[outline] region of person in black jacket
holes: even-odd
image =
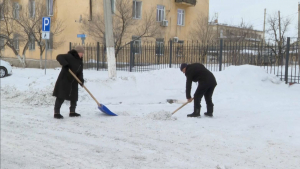
[[[198,63],[188,64],[185,63],[181,64],[180,70],[184,73],[187,79],[186,82],[186,97],[190,103],[193,100],[190,94],[192,82],[198,82],[198,86],[194,94],[194,111],[192,114],[188,114],[187,117],[196,117],[200,116],[201,104],[201,100],[203,96],[204,96],[207,106],[207,111],[204,115],[212,117],[213,115],[213,108],[214,104],[212,102],[212,96],[215,88],[217,84],[216,80],[214,76],[209,70],[205,68],[203,64]]]
[[[84,48],[81,46],[76,46],[75,49],[70,51],[66,54],[61,54],[57,56],[57,60],[62,66],[62,68],[57,80],[55,86],[53,94],[56,98],[54,109],[54,118],[61,119],[64,117],[60,114],[60,110],[62,103],[63,105],[64,100],[69,100],[70,102],[70,112],[69,116],[72,117],[77,117],[81,115],[75,112],[75,110],[77,105],[78,97],[78,83],[74,77],[70,74],[69,69],[79,78],[83,85],[84,81],[83,76],[83,62],[82,58],[84,53]]]

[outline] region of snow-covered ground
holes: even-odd
[[[218,83],[213,98],[215,110],[213,119],[202,116],[206,109],[204,98],[202,102],[201,118],[187,118],[186,114],[193,112],[193,104],[189,104],[171,116],[171,113],[182,104],[168,104],[165,99],[176,99],[185,100],[185,77],[178,69],[166,69],[141,73],[118,72],[118,77],[113,80],[108,78],[108,72],[84,70],[84,77],[87,81],[86,86],[96,98],[119,116],[106,116],[97,109],[97,105],[84,89],[80,88],[77,112],[83,116],[79,118],[72,118],[68,117],[69,102],[64,102],[61,111],[65,118],[61,120],[53,119],[54,98],[52,94],[55,82],[60,70],[47,70],[46,76],[44,70],[13,68],[13,75],[1,79],[1,169],[17,169],[24,168],[28,169],[43,168],[67,169],[82,168],[88,169],[109,168],[152,168],[172,169],[176,168],[231,169],[260,169],[264,168],[273,169],[295,169],[300,167],[300,85],[288,86],[262,68],[246,65],[244,66],[231,66],[220,72],[214,72]],[[194,82],[192,92],[197,88]]]

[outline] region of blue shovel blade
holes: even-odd
[[[100,110],[104,113],[111,116],[118,116],[115,114],[106,107],[105,105],[101,104],[101,106],[98,106],[99,110]]]

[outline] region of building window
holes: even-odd
[[[163,38],[159,38],[157,39],[156,40],[156,55],[163,55],[164,53],[164,39]]]
[[[13,8],[13,18],[15,19],[19,19],[19,12],[21,9],[21,5],[19,3],[15,2],[14,1]]]
[[[183,56],[184,46],[184,41],[183,40],[179,40],[177,44],[176,45],[176,56],[179,57],[183,57],[184,55]]]
[[[141,54],[141,41],[140,37],[136,36],[134,36],[132,37],[133,43],[133,49],[135,54]]]
[[[47,48],[48,50],[52,50],[53,48],[53,34],[54,33],[50,32],[50,36],[48,41],[47,44]]]
[[[133,3],[133,18],[136,19],[141,19],[142,3],[143,2],[134,0]]]
[[[0,50],[4,50],[5,44],[5,39],[4,38],[0,38]]]
[[[47,0],[47,6],[48,16],[53,16],[53,0]]]
[[[2,4],[4,3],[0,4],[0,20],[4,20],[4,4]]]
[[[92,21],[92,0],[89,0],[89,21]]]
[[[29,45],[29,50],[35,50],[35,39],[33,35],[30,36]]]
[[[184,26],[185,20],[185,11],[182,9],[178,9],[178,14],[177,12],[178,16],[177,25]]]
[[[164,6],[160,5],[157,5],[157,12],[156,21],[160,22],[164,20],[165,18],[165,10]]]
[[[29,3],[29,16],[32,18],[36,17],[35,16],[35,1],[34,0],[30,0]]]
[[[19,50],[19,34],[14,34],[13,41],[14,48],[17,50]]]
[[[115,3],[116,0],[111,0],[111,8],[112,14],[115,14],[115,9],[116,9],[115,5],[116,1]]]

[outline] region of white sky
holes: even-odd
[[[264,16],[264,10],[266,7],[267,13],[267,17],[276,13],[277,15],[279,10],[282,17],[289,17],[292,19],[292,23],[289,27],[287,34],[287,36],[293,37],[297,37],[298,33],[297,34],[298,8],[298,4],[299,0],[210,0],[209,3],[210,3],[209,8],[210,17],[214,16],[215,13],[218,13],[219,18],[219,23],[225,23],[231,25],[238,25],[241,21],[242,17],[247,24],[252,24],[254,27],[254,29],[263,30]]]

